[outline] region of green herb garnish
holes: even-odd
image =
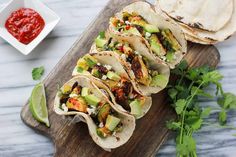
[[[32,76],[33,80],[40,80],[42,76],[44,73],[44,68],[42,65],[41,67],[37,67],[32,70]]]
[[[220,81],[223,77],[217,70],[204,66],[196,68],[188,68],[187,61],[182,61],[175,69],[171,71],[171,72],[174,77],[170,82],[167,88],[170,102],[174,108],[177,114],[177,120],[172,120],[167,122],[167,127],[172,130],[176,131],[177,135],[176,142],[176,149],[178,157],[197,157],[196,148],[196,142],[193,137],[193,133],[198,131],[204,123],[205,118],[209,116],[213,108],[207,107],[201,107],[198,105],[199,97],[213,98],[215,97],[203,90],[208,87],[212,84],[216,85],[216,91],[215,95],[218,99],[218,103],[220,108],[218,110],[218,118],[220,125],[225,125],[227,121],[227,112],[232,109],[236,109],[236,96],[231,93],[224,93]]]

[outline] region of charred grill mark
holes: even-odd
[[[178,16],[176,16],[177,20],[182,20],[183,18],[184,17]]]
[[[197,23],[190,24],[192,23],[189,24],[189,25],[195,28],[199,28],[198,29],[202,28],[203,25],[201,23],[197,22]]]
[[[139,79],[143,76],[142,71],[142,69],[140,68],[142,68],[140,63],[139,60],[138,56],[136,56],[132,61],[131,65],[131,69],[133,70],[135,77]]]

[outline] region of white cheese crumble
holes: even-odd
[[[96,64],[100,66],[102,64],[98,63]]]
[[[105,76],[104,74],[102,77],[102,80],[106,80],[107,78],[106,74]]]
[[[87,111],[89,115],[94,114],[95,114],[95,108],[87,108]]]
[[[99,125],[100,128],[104,127],[104,124],[101,122]]]
[[[125,54],[121,54],[121,58],[125,60],[126,60],[126,55]]]
[[[61,107],[63,110],[63,111],[68,112],[68,108],[64,102]]]
[[[108,65],[104,65],[105,68],[107,68],[107,70],[111,70],[112,68],[112,66]]]
[[[69,95],[70,98],[77,97],[78,97],[78,95],[73,93]]]
[[[136,55],[139,55],[139,52],[135,51],[134,51]]]
[[[166,57],[165,56],[161,56],[161,58],[165,61],[166,61]]]
[[[125,21],[125,24],[129,25],[131,23],[129,21]]]
[[[151,35],[151,33],[147,32],[145,34],[146,39],[147,37],[148,39]]]
[[[112,134],[112,136],[115,136],[116,135],[116,131],[115,130]]]

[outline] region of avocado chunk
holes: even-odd
[[[166,52],[165,51],[156,35],[152,34],[154,35],[151,35],[150,40],[151,49],[155,54],[159,56],[164,55],[165,55]]]
[[[110,115],[108,115],[106,121],[105,127],[111,131],[113,131],[117,126],[120,122],[120,119],[114,116]]]
[[[144,27],[145,31],[149,32],[150,33],[155,33],[159,32],[159,30],[157,26],[149,24],[145,24]]]
[[[181,49],[181,47],[179,43],[173,35],[171,31],[168,29],[163,29],[161,32],[162,36],[171,44],[171,48],[175,51],[177,51]]]
[[[131,114],[135,116],[135,117],[139,117],[142,113],[142,109],[141,104],[139,100],[135,100],[131,102],[130,105],[131,110]]]
[[[83,87],[81,92],[81,96],[84,97],[89,94],[89,88],[85,87]]]
[[[166,58],[167,60],[167,62],[172,62],[174,59],[174,53],[172,52],[167,52]]]
[[[110,111],[111,108],[109,104],[104,104],[101,108],[98,113],[98,117],[97,115],[98,119],[98,121],[103,123],[103,125],[106,121],[107,116],[109,115]]]
[[[88,70],[89,67],[87,63],[84,59],[85,58],[80,58],[77,62],[77,71],[79,72],[83,72],[83,70]]]
[[[90,95],[87,95],[84,97],[87,103],[92,106],[96,107],[101,100],[97,97],[92,94],[88,94]]]
[[[107,40],[105,38],[105,32],[103,31],[104,32],[100,32],[98,36],[95,40],[96,46],[99,48],[105,47],[104,46],[107,42]]]
[[[129,33],[134,35],[141,36],[140,32],[134,27],[132,27],[129,29],[124,31],[125,33]]]
[[[83,57],[89,67],[91,68],[97,64],[97,60],[95,58],[88,54],[87,54]]]
[[[111,132],[105,127],[101,127],[103,128],[97,128],[97,135],[102,138],[104,138],[111,134]]]
[[[119,75],[114,72],[110,71],[108,71],[107,76],[108,78],[115,81],[119,81],[121,78]]]
[[[164,75],[158,74],[160,75],[156,75],[153,77],[150,85],[156,87],[157,86],[161,87],[165,87],[168,81],[168,80]]]

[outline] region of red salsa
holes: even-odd
[[[7,20],[5,24],[5,26],[9,33],[13,35],[18,41],[24,44],[28,44],[38,36],[43,29],[45,25],[44,19],[40,16],[41,15],[32,9],[28,8],[21,8],[21,9],[14,11]]]

